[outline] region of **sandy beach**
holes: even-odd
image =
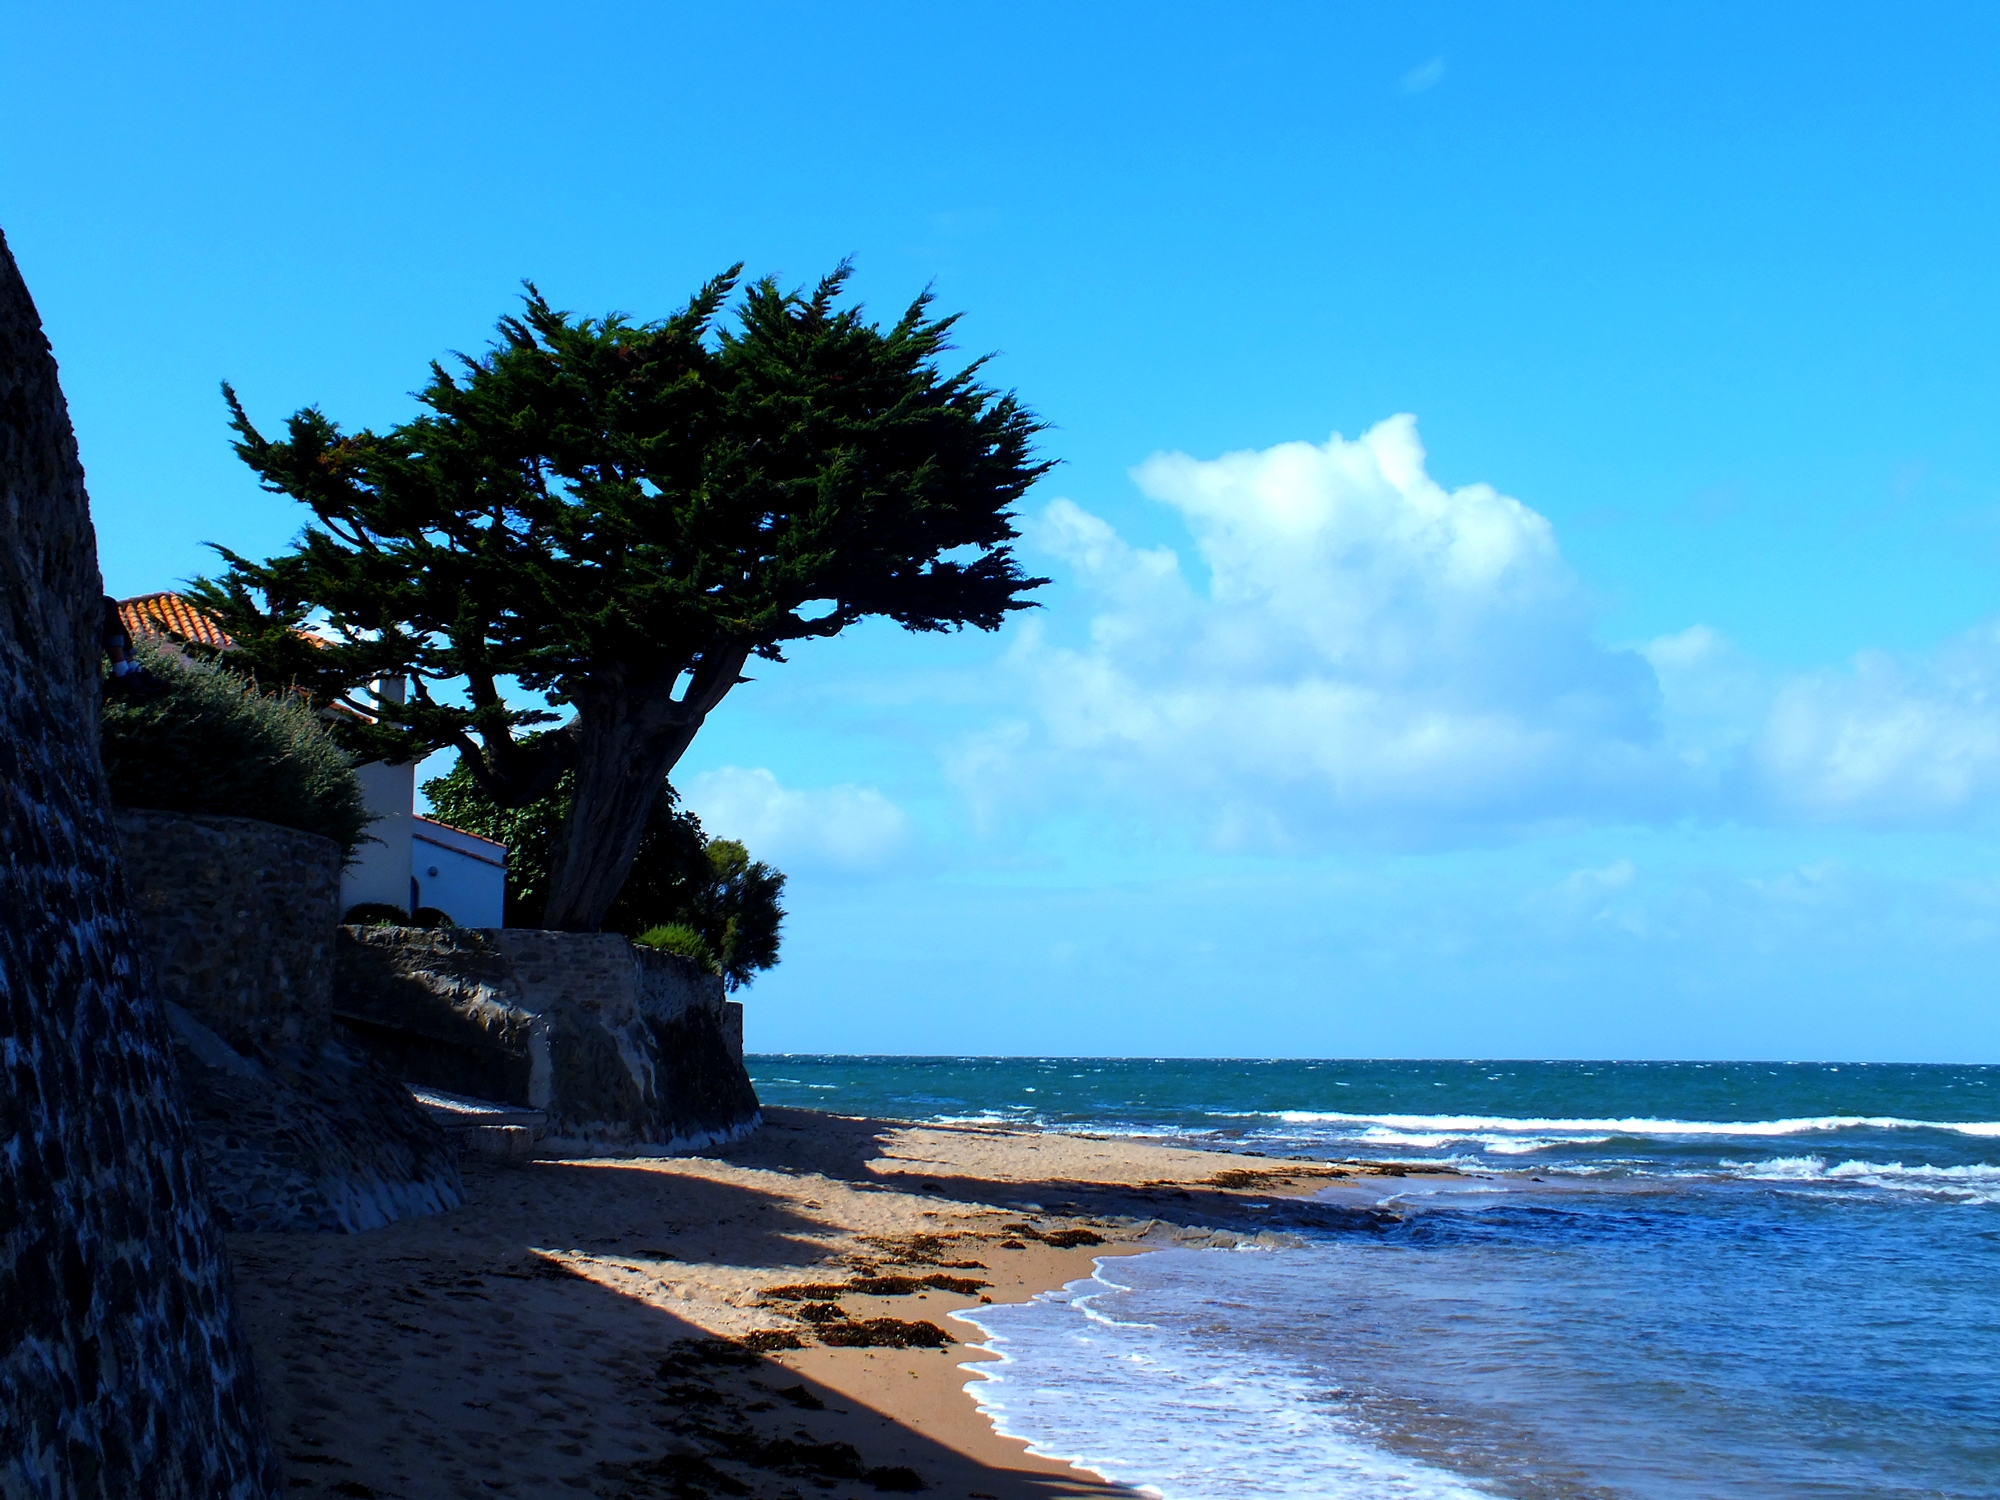
[[[290,1493],[369,1497],[551,1497],[860,1496],[911,1490],[966,1500],[1130,1493],[996,1435],[964,1389],[986,1352],[966,1344],[978,1331],[947,1315],[986,1301],[1016,1302],[1089,1274],[1095,1257],[1252,1232],[1264,1201],[1310,1194],[1354,1170],[1116,1140],[970,1127],[923,1127],[774,1108],[750,1139],[698,1157],[467,1163],[468,1202],[460,1210],[359,1235],[234,1235],[237,1287]]]

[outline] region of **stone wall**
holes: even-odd
[[[225,1227],[235,1230],[356,1232],[457,1206],[464,1195],[455,1149],[396,1079],[351,1038],[335,1032],[332,1010],[333,945],[339,916],[340,850],[324,837],[245,818],[119,808],[115,817],[154,982],[164,999],[214,1206]]]
[[[567,933],[525,929],[424,929],[348,927],[336,946],[335,1013],[393,1071],[413,1085],[545,1111],[549,1135],[544,1148],[562,1151],[685,1149],[730,1138],[756,1125],[758,1104],[741,1060],[741,1007],[726,999],[720,979],[675,956],[636,948],[621,935]]]
[[[330,1038],[332,946],[340,911],[341,850],[328,838],[251,819],[119,808],[115,815],[129,884],[162,996],[189,1011],[236,1048],[319,1044]]]
[[[49,346],[4,238],[0,238],[0,1496],[40,1500],[127,1496],[161,1500],[274,1500],[281,1492],[188,1117],[181,1101],[163,1008],[146,982],[96,739],[102,592],[80,466]]]

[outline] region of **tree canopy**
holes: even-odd
[[[1031,452],[1040,424],[1016,398],[979,383],[980,360],[952,374],[939,367],[955,318],[930,316],[928,293],[886,328],[842,302],[845,265],[806,292],[783,292],[769,278],[750,284],[725,316],[741,267],[708,282],[679,313],[655,323],[557,312],[533,286],[485,354],[432,365],[418,416],[385,432],[345,432],[313,406],[294,413],[281,440],[264,437],[225,385],[238,452],[268,490],[304,501],[315,517],[289,552],[256,563],[222,547],[227,572],[195,586],[262,680],[296,682],[322,704],[346,704],[340,733],[361,758],[407,760],[450,745],[495,805],[514,808],[548,795],[567,772],[573,788],[549,875],[548,926],[595,929],[618,896],[665,776],[753,656],[780,662],[791,642],[834,636],[866,617],[886,616],[909,630],[996,629],[1036,586],[1013,558],[1012,505],[1049,466]],[[413,684],[406,704],[376,704],[364,685],[400,675]]]

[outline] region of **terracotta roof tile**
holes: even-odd
[[[118,612],[127,632],[135,638],[143,635],[186,638],[218,649],[228,649],[234,646],[233,640],[213,617],[185,598],[169,591],[118,601]]]

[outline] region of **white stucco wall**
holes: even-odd
[[[461,927],[499,927],[503,925],[506,846],[420,816],[411,819],[410,863],[408,867],[417,895],[417,906],[435,907],[445,912]]]
[[[353,862],[342,872],[340,898],[342,912],[361,902],[381,902],[409,911],[411,903],[413,801],[416,769],[415,764],[391,765],[375,762],[356,767],[366,805],[375,818]]]

